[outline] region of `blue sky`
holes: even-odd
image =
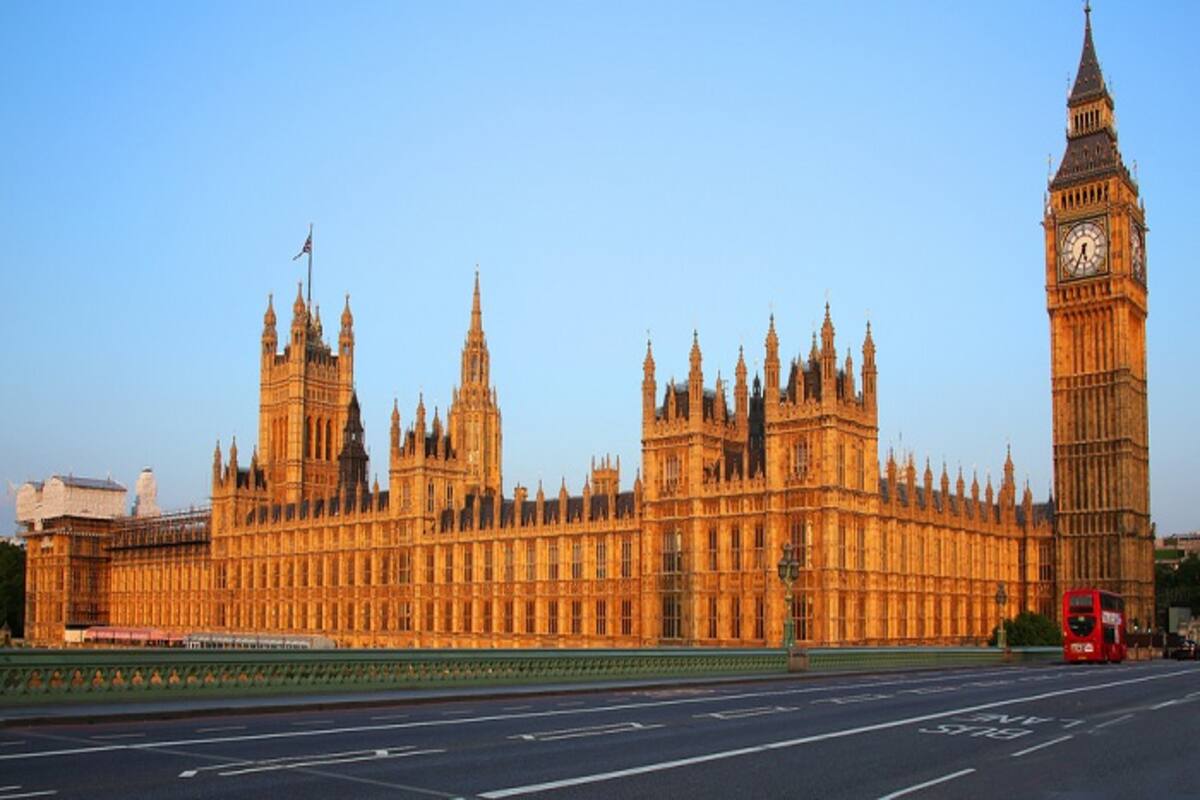
[[[479,263],[493,378],[503,411],[505,484],[581,486],[592,455],[620,455],[627,484],[639,460],[641,363],[650,329],[661,381],[685,375],[693,328],[699,331],[707,383],[731,373],[741,344],[752,372],[761,366],[768,314],[774,311],[784,355],[804,354],[829,298],[841,348],[858,353],[868,315],[878,344],[881,454],[890,446],[998,478],[1006,444],[1040,500],[1051,486],[1049,364],[1040,221],[1048,155],[1062,156],[1067,82],[1077,66],[1084,23],[1077,1],[1004,3],[346,3],[6,3],[0,6],[0,263],[0,328],[7,351],[0,377],[0,478],[17,483],[58,472],[115,477],[131,487],[140,467],[154,467],[164,507],[207,503],[212,447],[236,434],[245,453],[256,438],[259,333],[269,291],[285,326],[304,262],[292,262],[310,221],[316,223],[314,295],[331,330],[347,291],[356,317],[356,376],[375,473],[385,477],[388,415],[395,396],[407,425],[420,392],[445,413],[469,316],[472,274]],[[1160,534],[1198,528],[1196,492],[1196,209],[1200,5],[1097,2],[1093,14],[1096,48],[1116,100],[1122,153],[1137,164],[1149,223],[1149,348],[1152,508]],[[12,498],[3,499],[0,532],[12,531]]]

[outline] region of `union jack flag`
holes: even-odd
[[[301,250],[293,259],[293,262],[306,254],[311,254],[312,250],[312,234],[310,232]]]

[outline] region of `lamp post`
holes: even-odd
[[[1004,625],[1004,614],[1003,609],[1008,599],[1004,582],[999,582],[995,596],[995,601],[997,605],[999,621],[997,632],[997,647],[1002,650],[1007,649],[1006,632]]]
[[[785,602],[784,647],[790,650],[795,643],[794,621],[792,608],[793,602],[792,586],[799,575],[799,562],[794,556],[792,543],[788,542],[783,545],[783,554],[777,566],[779,578],[786,586]]]

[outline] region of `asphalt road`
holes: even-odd
[[[0,729],[0,800],[40,797],[83,798],[485,798],[771,798],[1144,798],[1200,796],[1194,773],[1200,730],[1200,664],[1156,661],[1121,665],[1016,667],[778,681],[319,711],[189,719]]]

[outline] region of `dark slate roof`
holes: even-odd
[[[1077,74],[1068,103],[1073,104],[1097,98],[1106,94],[1106,88],[1093,44],[1090,22],[1090,10],[1088,10],[1086,19],[1084,40]]]
[[[591,507],[589,510],[589,519],[595,520],[598,519],[607,519],[609,515],[608,501],[609,499],[607,495],[596,495],[591,497]]]
[[[1116,169],[1125,171],[1114,132],[1106,128],[1075,138],[1069,139],[1066,151],[1050,188],[1059,188],[1080,179]]]
[[[126,491],[125,487],[109,478],[103,479],[98,479],[78,477],[71,475],[66,476],[58,475],[52,476],[66,485],[74,488],[106,490],[113,491]]]
[[[616,503],[617,509],[617,516],[620,518],[631,516],[635,513],[635,496],[633,491],[627,491],[617,495],[617,499]]]

